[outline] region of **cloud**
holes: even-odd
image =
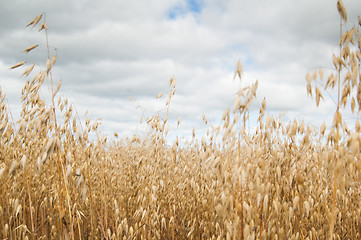
[[[59,95],[70,98],[82,116],[88,108],[92,119],[102,117],[104,132],[116,131],[125,136],[146,129],[138,123],[142,112],[136,107],[139,103],[147,115],[152,115],[163,109],[168,89],[168,80],[173,76],[177,82],[176,94],[170,106],[170,122],[176,123],[176,117],[181,116],[184,129],[179,131],[191,133],[192,126],[204,128],[201,118],[203,113],[216,124],[227,107],[232,108],[239,81],[233,81],[233,70],[238,59],[243,63],[245,72],[241,82],[242,87],[259,80],[257,98],[250,108],[255,115],[264,97],[267,101],[267,111],[276,114],[282,111],[288,111],[290,116],[318,123],[322,117],[315,111],[326,112],[332,110],[332,103],[327,102],[317,110],[312,100],[307,97],[305,83],[305,74],[318,68],[332,66],[332,53],[336,51],[339,34],[339,20],[336,5],[326,0],[318,1],[309,0],[292,2],[282,0],[272,1],[231,0],[223,1],[177,0],[131,1],[89,0],[52,2],[41,0],[30,3],[15,0],[0,3],[2,25],[0,29],[0,82],[2,89],[6,90],[12,106],[20,106],[19,100],[23,80],[19,79],[20,71],[8,71],[9,66],[23,59],[37,63],[36,68],[40,70],[47,56],[44,34],[24,27],[33,17],[45,11],[49,30],[49,39],[52,54],[59,53],[54,70],[54,80],[63,82]],[[358,0],[345,1],[350,21],[356,20],[360,10]],[[37,50],[24,55],[21,50],[35,43],[41,44]],[[161,91],[165,96],[160,99],[153,98]],[[129,96],[136,100],[135,104],[129,101]]]

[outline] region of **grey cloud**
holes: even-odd
[[[21,91],[20,80],[15,80],[20,74],[8,73],[8,67],[24,58],[38,64],[37,68],[41,67],[46,57],[45,41],[43,33],[38,33],[36,29],[24,29],[25,25],[34,17],[44,11],[49,28],[49,41],[58,51],[58,58],[54,70],[54,80],[62,80],[61,94],[67,96],[82,113],[88,108],[92,118],[102,117],[105,131],[109,132],[113,129],[128,134],[143,128],[138,123],[141,112],[135,105],[140,104],[149,116],[164,108],[164,101],[168,91],[168,80],[173,74],[177,82],[176,95],[171,104],[171,122],[179,116],[183,119],[184,132],[190,132],[192,126],[202,126],[201,116],[203,112],[216,123],[225,109],[232,106],[238,86],[237,80],[232,82],[234,67],[239,58],[244,66],[245,73],[242,79],[242,87],[259,79],[259,89],[256,100],[252,106],[252,112],[256,114],[261,101],[266,97],[269,112],[289,111],[291,116],[304,116],[312,119],[312,112],[316,112],[313,102],[307,98],[304,79],[306,72],[320,66],[331,66],[332,51],[337,47],[339,19],[335,4],[326,0],[318,1],[238,1],[234,0],[222,1],[211,0],[202,2],[201,9],[197,14],[186,11],[174,19],[169,19],[169,14],[175,6],[184,6],[184,1],[179,0],[135,1],[88,0],[74,1],[34,1],[30,4],[20,0],[0,2],[0,19],[3,23],[0,28],[0,61],[3,65],[0,70],[2,88],[7,89],[10,101],[16,98],[15,91]],[[360,13],[360,6],[357,0],[345,1],[350,21]],[[28,45],[39,43],[39,48],[28,54],[21,53]],[[157,100],[153,97],[162,91],[165,97]],[[129,96],[136,100],[135,104],[129,102]],[[319,110],[330,109],[329,103],[325,103],[326,107]]]

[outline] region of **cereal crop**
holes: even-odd
[[[257,94],[258,82],[240,87],[233,108],[225,109],[221,122],[217,125],[212,125],[202,116],[208,130],[206,135],[186,142],[167,140],[168,112],[176,87],[176,80],[172,77],[169,82],[170,89],[165,105],[166,117],[156,114],[146,119],[149,131],[147,135],[140,137],[135,135],[131,138],[89,137],[98,131],[99,121],[88,119],[82,122],[68,99],[57,96],[62,83],[53,80],[53,69],[56,65],[57,51],[47,45],[47,58],[42,68],[23,61],[16,64],[10,68],[24,68],[23,77],[27,79],[21,92],[22,107],[19,119],[14,120],[6,100],[6,94],[0,90],[0,239],[239,239],[361,239],[361,126],[358,120],[350,127],[343,119],[344,108],[350,109],[357,117],[361,107],[361,83],[360,66],[361,54],[360,17],[353,27],[346,29],[347,13],[342,1],[338,0],[337,9],[340,15],[340,33],[338,49],[331,60],[334,69],[326,74],[322,68],[306,74],[305,92],[314,99],[317,106],[327,97],[325,91],[334,92],[337,97],[333,114],[334,121],[330,126],[322,125],[319,130],[302,121],[284,122],[281,117],[266,115],[267,101],[263,100],[254,132],[247,129],[250,104]],[[24,31],[35,29],[46,36],[47,42],[48,28],[43,13],[31,21]],[[236,66],[235,78],[241,80],[243,76],[243,66],[239,61]],[[29,54],[40,49],[37,44],[25,48],[24,53]],[[49,97],[42,97],[41,88],[50,89]]]

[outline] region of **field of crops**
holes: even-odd
[[[325,90],[335,91],[337,96],[333,124],[316,129],[301,121],[283,122],[281,118],[266,115],[266,99],[260,107],[256,130],[252,133],[246,129],[250,103],[256,95],[257,82],[240,90],[233,109],[225,109],[220,126],[210,126],[206,135],[201,138],[194,138],[187,143],[171,142],[167,140],[167,116],[153,115],[146,120],[150,130],[146,136],[121,139],[112,142],[106,137],[90,138],[91,132],[97,131],[99,122],[88,120],[80,122],[68,100],[56,96],[61,84],[53,83],[52,71],[57,55],[49,56],[42,71],[32,74],[34,65],[26,66],[23,76],[29,77],[22,90],[22,107],[20,118],[14,121],[8,108],[5,93],[0,91],[0,239],[361,239],[361,233],[361,126],[358,120],[351,126],[347,126],[342,117],[343,108],[348,108],[357,114],[361,108],[361,77],[360,73],[361,39],[359,32],[361,19],[352,29],[344,30],[340,36],[339,51],[333,56],[334,72],[329,76],[324,76],[322,68],[306,74],[306,86],[308,94],[319,104]],[[47,34],[47,25],[40,14],[27,26],[37,26]],[[337,5],[341,23],[347,22],[347,13],[340,0]],[[50,101],[45,100],[38,91],[45,85],[51,86]],[[172,78],[169,83],[171,89],[165,106],[167,110],[175,92],[175,82]],[[242,64],[237,62],[235,77],[241,79],[243,71]],[[25,52],[36,51],[36,45],[25,48]],[[20,62],[11,68],[25,67],[26,62]]]

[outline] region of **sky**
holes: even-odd
[[[25,28],[26,24],[36,16],[44,12],[49,29],[48,33],[52,56],[57,51],[57,61],[53,71],[54,82],[63,81],[58,96],[69,99],[83,121],[85,112],[91,120],[102,119],[102,132],[106,135],[116,132],[122,137],[143,134],[146,129],[145,123],[139,124],[142,114],[146,118],[163,111],[169,90],[168,81],[172,76],[176,81],[176,92],[169,107],[169,118],[170,136],[190,136],[194,127],[198,136],[204,135],[207,128],[201,119],[203,113],[212,125],[218,125],[223,113],[228,107],[232,109],[238,88],[247,86],[258,80],[257,97],[250,107],[250,126],[255,126],[262,100],[266,98],[267,106],[266,114],[277,116],[284,111],[284,121],[302,120],[314,126],[320,125],[323,121],[330,122],[335,108],[332,98],[327,96],[317,109],[314,100],[307,96],[305,74],[321,68],[328,70],[332,65],[332,54],[336,53],[339,36],[339,17],[335,1],[325,0],[288,1],[284,0],[151,0],[118,1],[112,0],[63,0],[59,1],[40,0],[28,1],[27,0],[0,1],[0,87],[6,94],[10,108],[15,118],[19,116],[21,90],[26,80],[20,76],[24,69],[8,70],[11,66],[20,61],[26,60],[30,63],[35,63],[38,71],[46,60],[45,32],[38,32],[36,28]],[[361,11],[360,0],[343,0],[350,20],[346,27],[352,27]],[[233,79],[236,63],[241,60],[244,71],[241,82]],[[26,54],[22,51],[32,44],[39,44],[38,48]],[[177,129],[178,116],[183,121]],[[160,99],[155,98],[161,91],[164,95]]]

